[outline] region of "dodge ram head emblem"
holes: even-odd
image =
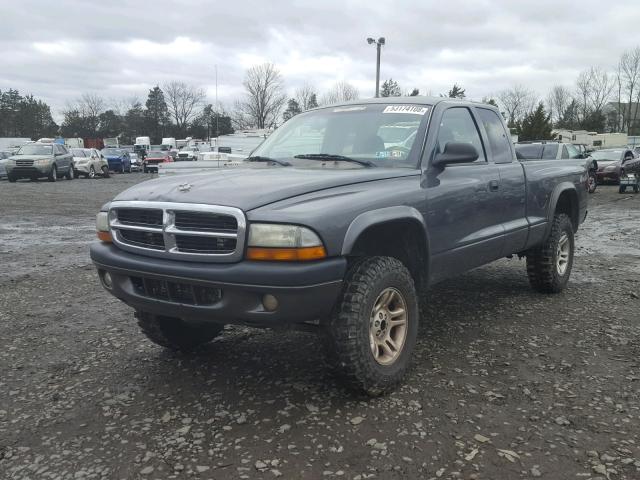
[[[186,183],[178,186],[178,190],[182,192],[187,192],[191,190],[192,187],[193,186],[187,183]]]

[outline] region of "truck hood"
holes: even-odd
[[[264,168],[247,168],[223,170],[155,179],[135,186],[119,194],[114,201],[151,201],[196,203],[236,207],[246,211],[271,203],[311,192],[352,184],[417,175],[421,174],[419,170],[393,168],[395,169],[374,168],[370,169],[268,167]]]

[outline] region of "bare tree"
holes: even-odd
[[[242,124],[249,125],[259,128],[270,128],[275,126],[286,100],[282,78],[280,73],[274,65],[269,62],[264,64],[252,67],[247,71],[243,84],[246,91],[245,99],[236,104],[237,111],[234,117],[234,122],[238,127]]]
[[[532,91],[521,85],[514,85],[513,87],[499,92],[497,96],[500,104],[505,112],[509,127],[512,127],[527,114],[533,110],[538,102],[536,94]]]
[[[355,100],[359,98],[359,90],[354,86],[345,81],[339,81],[332,88],[323,94],[321,104],[325,105],[337,103],[345,101]]]
[[[173,81],[163,86],[163,92],[164,92],[169,113],[174,120],[179,131],[185,133],[188,125],[200,112],[200,107],[206,97],[205,92],[202,88],[193,86],[180,81]]]
[[[306,83],[297,89],[295,93],[295,99],[298,103],[303,112],[304,111],[317,107],[317,96],[316,89],[312,86]]]
[[[638,117],[638,101],[640,101],[640,46],[624,52],[621,57],[618,67],[617,79],[618,83],[618,109],[619,113],[622,117],[622,129],[628,131],[634,127]],[[637,102],[633,105],[634,98]]]
[[[555,124],[559,122],[564,116],[573,99],[571,91],[567,88],[561,85],[555,85],[548,94],[547,101],[548,108],[551,115],[552,121]]]

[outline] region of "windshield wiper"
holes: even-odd
[[[247,161],[252,162],[270,162],[275,163],[282,166],[291,166],[291,163],[268,157],[262,156],[251,156],[246,159]]]
[[[324,161],[326,160],[331,161],[342,161],[360,164],[360,165],[368,167],[375,167],[376,165],[372,162],[365,160],[360,160],[341,155],[320,153],[318,154],[305,154],[295,155],[294,158],[300,159],[304,159]]]

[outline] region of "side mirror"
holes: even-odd
[[[445,145],[444,152],[437,154],[432,163],[433,166],[442,167],[448,164],[467,163],[472,163],[478,159],[479,155],[475,147],[468,143],[461,143],[449,142]]]

